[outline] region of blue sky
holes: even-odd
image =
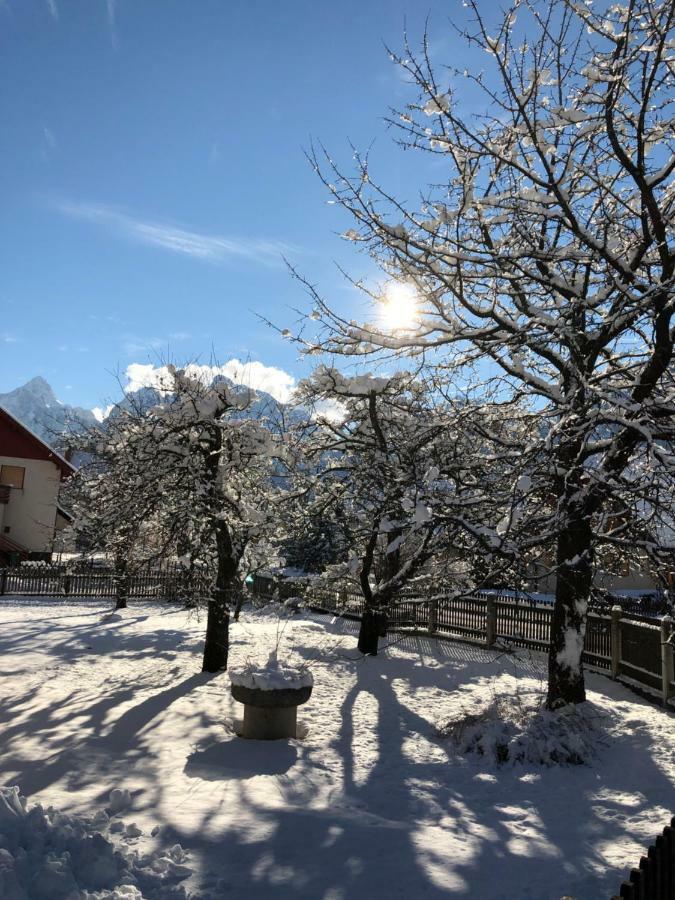
[[[456,62],[462,53],[447,18],[463,14],[459,1],[419,4],[410,0],[274,0],[0,0],[0,171],[2,198],[0,221],[0,392],[12,389],[38,373],[46,377],[62,400],[92,407],[118,394],[114,372],[170,353],[178,362],[196,358],[250,358],[300,376],[308,369],[293,346],[259,323],[256,312],[286,326],[296,321],[290,308],[307,306],[302,290],[290,277],[280,257],[284,253],[343,311],[358,301],[333,267],[336,260],[358,275],[369,274],[371,264],[338,235],[351,224],[329,199],[302,154],[312,136],[321,140],[347,166],[351,157],[348,140],[363,149],[373,144],[372,161],[381,181],[410,198],[429,179],[421,156],[396,150],[382,120],[390,105],[402,105],[413,96],[383,49],[383,41],[399,49],[404,25],[416,39],[430,13],[435,52]]]

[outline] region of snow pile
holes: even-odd
[[[284,610],[293,614],[298,613],[304,608],[305,604],[302,597],[294,596],[286,599],[282,605]]]
[[[123,609],[115,610],[108,613],[104,614],[101,620],[101,624],[106,624],[123,621],[125,620],[125,616],[123,614]]]
[[[102,832],[109,829],[110,821],[107,813],[100,811],[93,817],[77,818],[37,804],[28,808],[26,799],[20,796],[18,787],[0,787],[0,896],[5,900],[129,900],[186,900],[188,894],[179,883],[191,875],[193,871],[184,865],[187,855],[178,844],[167,850],[142,855],[124,846],[116,847]],[[134,831],[127,830],[127,837],[134,837]]]
[[[269,655],[267,662],[259,663],[248,661],[240,667],[233,667],[229,669],[229,676],[232,684],[251,689],[272,690],[295,689],[313,686],[313,675],[306,666],[296,667],[280,662],[277,657],[277,653],[274,649]]]
[[[570,705],[554,712],[544,708],[542,696],[527,698],[518,695],[497,697],[480,712],[464,712],[439,726],[437,730],[440,735],[451,739],[460,755],[478,755],[499,764],[523,763],[548,766],[557,765],[582,765],[592,761],[606,742],[606,735],[600,713],[587,703],[574,707]]]
[[[131,805],[131,796],[129,791],[125,789],[113,789],[110,793],[108,811],[112,815],[118,813],[130,807]]]

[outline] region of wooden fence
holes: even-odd
[[[675,816],[656,839],[654,844],[649,847],[647,854],[641,858],[637,867],[632,869],[628,879],[621,886],[619,894],[613,896],[612,900],[673,900],[675,896]]]
[[[0,569],[0,596],[5,595],[94,598],[99,597],[111,598],[116,596],[117,580],[113,569],[87,566],[77,569],[60,566],[22,566]],[[190,579],[185,571],[173,566],[160,568],[145,567],[129,575],[128,597],[135,599],[153,599],[171,601],[178,600],[207,589],[206,580],[202,577]]]
[[[389,613],[389,627],[393,630],[411,630],[474,642],[490,648],[508,646],[547,651],[550,643],[552,609],[551,604],[520,600],[490,592],[480,592],[474,595],[456,598],[420,599],[403,597],[393,604]],[[673,646],[675,635],[672,618],[665,616],[659,620],[627,614],[619,605],[606,610],[588,612],[583,659],[585,663],[606,671],[615,679],[628,680],[659,694],[664,705],[675,698],[675,682]],[[363,610],[363,599],[359,594],[311,588],[307,599],[312,609],[359,619]]]
[[[549,645],[552,611],[551,604],[519,599],[493,592],[479,592],[472,596],[432,599],[401,595],[392,606],[388,622],[393,629],[411,629],[441,636],[446,635],[492,647],[504,645],[547,651]],[[675,676],[673,672],[673,621],[668,615],[659,620],[629,613],[618,606],[590,611],[588,616],[583,662],[607,671],[616,679],[628,679],[660,694],[664,704],[675,697]],[[113,571],[92,566],[77,569],[60,566],[21,566],[0,570],[0,595],[60,597],[112,597],[116,595],[117,580]],[[133,599],[182,600],[207,596],[210,580],[201,572],[191,577],[177,566],[147,567],[130,575],[128,596]],[[360,619],[364,601],[360,594],[311,587],[310,605],[314,608]]]

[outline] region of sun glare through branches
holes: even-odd
[[[392,280],[386,287],[382,298],[381,317],[383,326],[389,331],[409,331],[415,328],[418,320],[418,294],[412,285]]]

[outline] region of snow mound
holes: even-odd
[[[552,711],[544,708],[542,696],[532,698],[512,697],[496,697],[489,706],[477,712],[464,712],[437,727],[437,734],[451,739],[459,755],[476,755],[498,764],[530,764],[546,766],[563,765],[583,765],[591,762],[608,742],[603,717],[589,702]]]
[[[288,597],[282,604],[284,610],[294,613],[300,612],[304,608],[305,604],[303,598],[298,596]]]
[[[118,813],[130,807],[132,801],[131,796],[129,791],[125,789],[113,789],[110,793],[108,811],[112,815]]]
[[[77,818],[37,804],[29,808],[26,799],[20,796],[18,787],[0,787],[0,896],[5,900],[133,900],[187,900],[188,894],[180,883],[192,874],[192,870],[184,865],[187,855],[178,844],[169,849],[141,855],[122,846],[117,847],[101,832],[107,828],[109,817],[101,812],[91,817]]]
[[[294,689],[313,686],[313,675],[305,666],[296,667],[283,663],[278,660],[276,651],[271,651],[266,663],[257,663],[248,661],[242,666],[229,668],[230,682],[235,685],[252,689],[269,690]]]

